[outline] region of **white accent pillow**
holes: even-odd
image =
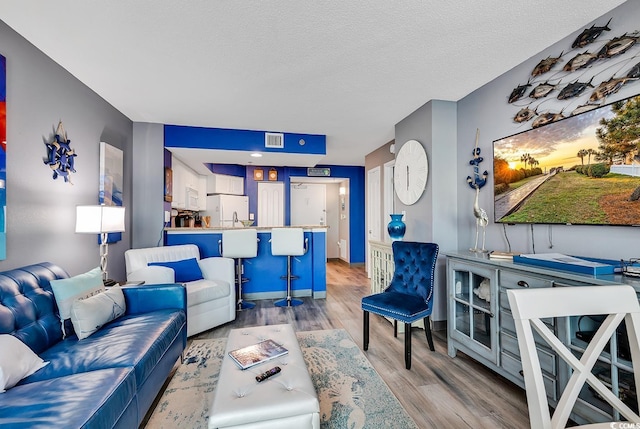
[[[4,392],[14,386],[22,379],[32,374],[49,363],[44,361],[33,352],[30,348],[17,338],[9,334],[0,334],[0,393]]]
[[[66,337],[73,334],[70,332],[70,325],[65,326],[65,321],[70,318],[71,305],[76,299],[89,297],[105,290],[102,279],[102,275],[99,266],[85,273],[66,279],[51,280],[50,282],[58,307],[62,326],[63,336]]]
[[[119,317],[125,313],[126,309],[124,294],[119,286],[114,286],[101,293],[85,298],[76,299],[71,306],[71,320],[76,334],[80,340],[86,338],[95,332],[105,324]]]

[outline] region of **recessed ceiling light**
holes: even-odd
[[[256,158],[262,157],[262,154],[260,153],[253,153],[249,156]]]

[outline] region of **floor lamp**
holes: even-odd
[[[121,232],[125,232],[125,208],[120,206],[92,205],[87,206],[77,206],[76,215],[76,233],[86,233],[99,234],[100,250],[100,267],[105,284],[113,282],[108,281],[107,270],[107,263],[108,249],[107,238],[109,233]]]

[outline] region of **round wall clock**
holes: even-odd
[[[426,152],[423,146],[417,140],[408,140],[400,149],[396,157],[394,169],[394,187],[396,194],[401,202],[406,205],[412,205],[418,201],[424,190],[427,182],[428,174],[428,161]]]

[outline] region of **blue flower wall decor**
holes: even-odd
[[[46,164],[53,170],[53,179],[57,179],[59,176],[63,177],[65,182],[72,184],[70,177],[70,173],[75,173],[76,171],[74,167],[74,158],[77,156],[74,150],[70,148],[70,141],[67,137],[66,132],[61,121],[60,121],[57,127],[53,140],[49,143],[45,143],[48,150],[48,155],[44,162]]]

